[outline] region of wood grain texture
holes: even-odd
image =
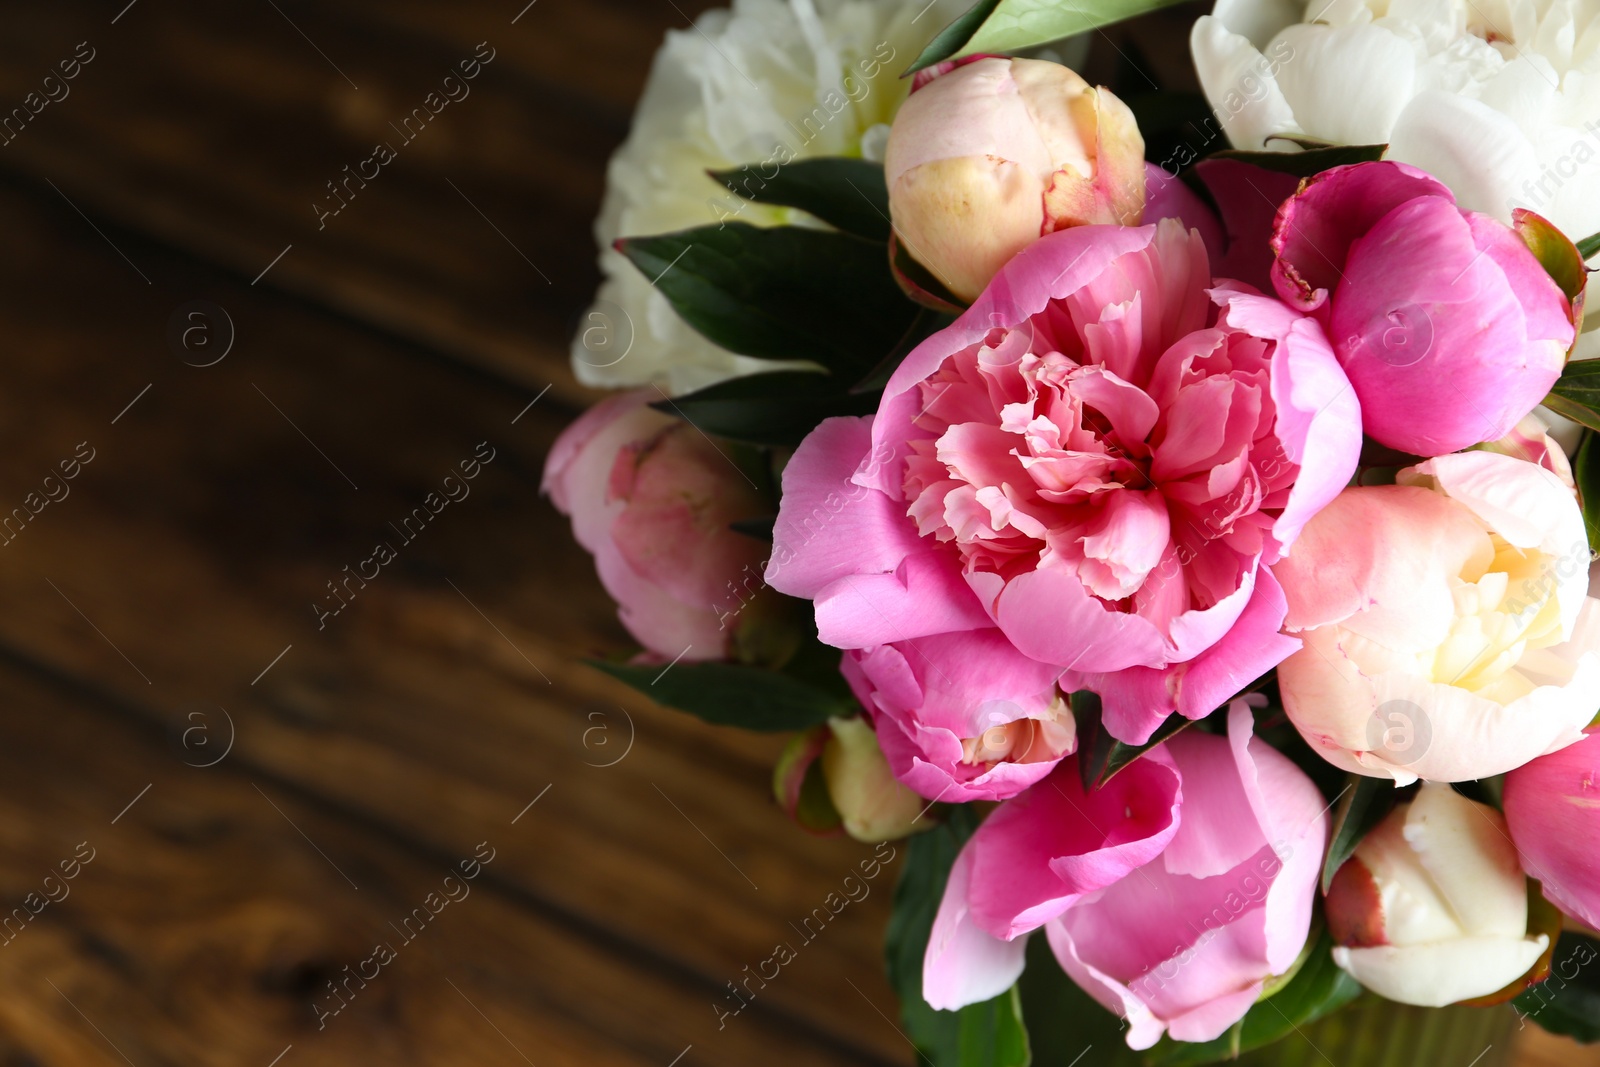
[[[0,149],[0,325],[10,358],[0,362],[0,521],[85,441],[94,453],[65,496],[0,537],[0,730],[0,900],[17,904],[82,840],[100,849],[65,901],[48,906],[0,955],[0,1064],[263,1064],[327,1063],[620,1064],[728,1064],[911,1064],[879,960],[892,868],[809,943],[795,929],[873,850],[846,840],[804,837],[773,808],[767,779],[781,739],[713,728],[659,708],[581,665],[582,656],[627,643],[587,558],[536,489],[545,450],[587,394],[566,369],[566,334],[596,282],[589,223],[655,44],[710,0],[541,0],[531,8],[482,0],[208,5],[189,0],[141,0],[129,9],[25,0],[8,6],[0,39],[0,100],[19,100],[82,40],[97,50],[71,91]],[[311,994],[352,964],[483,840],[499,849],[467,900],[452,906],[321,1031]],[[497,51],[468,98],[450,107],[321,231],[310,203],[484,39]],[[167,338],[173,312],[197,299],[223,307],[238,333],[231,353],[213,368],[185,366]],[[412,541],[393,529],[483,442],[496,458]],[[800,951],[746,1011],[719,1028],[715,1004],[781,941]],[[380,539],[397,545],[397,559],[320,624],[315,608]],[[1164,31],[1130,52],[1159,79],[1182,76],[1182,37]],[[1600,1063],[1600,1056],[1544,1041],[1537,1062]],[[148,783],[151,788],[114,826],[109,820]]]
[[[260,767],[435,853],[454,848],[479,825],[507,821],[547,785],[540,849],[505,860],[490,876],[558,921],[600,940],[625,941],[645,959],[703,991],[697,1013],[710,1021],[723,984],[764,958],[871,850],[797,834],[770,802],[767,778],[778,740],[722,731],[653,708],[575,658],[625,640],[585,558],[535,487],[542,452],[567,414],[545,401],[511,426],[528,397],[242,287],[205,279],[156,249],[125,243],[124,250],[162,285],[148,288],[67,209],[9,199],[0,210],[14,241],[33,250],[4,274],[0,318],[13,342],[41,356],[9,366],[0,385],[0,434],[18,499],[81,440],[97,450],[65,500],[50,505],[6,547],[0,594],[19,607],[0,639],[19,654],[118,695],[130,714],[179,730],[189,709],[225,707],[239,727],[232,759]],[[903,1045],[867,1001],[889,1005],[878,956],[888,875],[876,895],[844,914],[758,1002],[880,1060],[898,1057]],[[197,291],[229,309],[241,335],[228,359],[204,371],[175,363],[161,336],[168,310]],[[409,545],[391,529],[484,440],[496,451],[462,502],[450,505]],[[336,603],[325,587],[384,538],[400,556],[320,630],[312,602]],[[106,350],[149,336],[149,355],[100,374]],[[607,751],[583,738],[598,722],[616,739]],[[604,770],[628,729],[637,731],[631,754]],[[152,380],[151,390],[113,427],[109,419]],[[94,317],[75,313],[80,292],[97,294]],[[294,646],[259,682],[251,682],[288,645]],[[862,994],[836,979],[853,974]]]

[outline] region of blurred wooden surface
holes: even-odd
[[[879,962],[892,868],[723,1028],[713,1006],[872,850],[797,833],[769,802],[768,774],[779,743],[665,713],[580,665],[579,657],[626,641],[584,555],[536,488],[545,449],[588,396],[566,369],[567,334],[596,282],[590,232],[604,173],[661,34],[709,5],[703,0],[576,0],[215,4],[170,0],[94,5],[24,0],[7,5],[0,37],[0,101],[19,101],[84,40],[96,57],[0,154],[0,337],[0,516],[27,503],[64,459],[94,457],[0,549],[0,902],[20,908],[84,842],[95,858],[0,950],[0,1065],[275,1064],[911,1064]],[[320,231],[310,203],[483,40],[496,50],[472,88]],[[312,606],[353,566],[483,441],[494,456],[478,479],[321,629]],[[227,358],[205,369],[184,364],[168,339],[174,312],[196,300],[224,309],[237,336]],[[477,849],[495,858],[410,942],[398,928]],[[1600,1056],[1549,1040],[1529,1043],[1527,1063],[1600,1064]],[[397,957],[364,983],[350,977],[383,941]],[[1174,63],[1167,39],[1151,62]]]

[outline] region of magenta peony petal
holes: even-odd
[[[1279,208],[1271,241],[1277,257],[1271,271],[1273,286],[1287,303],[1307,311],[1321,309],[1343,276],[1350,245],[1401,204],[1420,197],[1437,198],[1454,206],[1454,198],[1447,187],[1416,167],[1390,161],[1379,161],[1336,167],[1306,180],[1302,189]]]
[[[1233,279],[1267,293],[1272,287],[1270,274],[1274,261],[1274,253],[1270,243],[1276,214],[1281,204],[1296,192],[1299,182],[1295,176],[1258,167],[1238,160],[1212,157],[1196,163],[1193,171],[1207,187],[1218,207],[1225,232],[1223,249],[1213,257],[1213,272],[1218,278]]]
[[[1149,1048],[1166,1030],[1175,1040],[1208,1041],[1220,1035],[1250,1008],[1270,975],[1283,973],[1293,964],[1308,937],[1317,876],[1328,829],[1326,808],[1314,783],[1291,762],[1252,734],[1253,718],[1244,700],[1230,709],[1228,738],[1192,731],[1179,734],[1154,752],[1167,751],[1183,779],[1182,823],[1161,856],[1097,893],[1077,901],[1048,924],[1047,937],[1060,964],[1091,996],[1129,1021],[1128,1045]]]
[[[1182,778],[1165,756],[1158,754],[1137,761],[1101,787],[1085,796],[1074,758],[1062,761],[1051,775],[999,808],[977,831],[964,849],[972,854],[972,877],[967,900],[974,922],[991,935],[1009,940],[1038,927],[1086,895],[1114,883],[1159,854],[1177,830]]]
[[[1222,263],[1229,243],[1216,214],[1183,180],[1166,172],[1161,166],[1146,162],[1146,202],[1142,221],[1146,224],[1156,223],[1164,218],[1176,218],[1188,229],[1199,232],[1214,263]],[[1274,204],[1267,212],[1259,237],[1262,255],[1262,281],[1266,280],[1266,269],[1270,262],[1270,250],[1266,245],[1269,233]]]
[[[1526,873],[1540,882],[1544,895],[1565,912],[1591,927],[1600,926],[1600,852],[1594,845],[1600,838],[1600,732],[1591,729],[1582,741],[1540,758],[1510,772],[1505,779],[1504,813]]]

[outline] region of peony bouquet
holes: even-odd
[[[1393,1062],[1448,1062],[1439,1045],[1489,1019],[1489,1047],[1528,1022],[1588,1041],[1600,1030],[1600,604],[1587,594],[1600,525],[1600,363],[1583,315],[1588,259],[1600,246],[1600,7],[1592,0],[1389,2],[1223,0],[1189,32],[1201,94],[1086,82],[1099,40],[1135,69],[1145,23],[1103,31],[1158,1],[738,0],[667,39],[611,176],[599,229],[606,282],[573,343],[578,378],[619,391],[574,422],[551,452],[544,480],[641,648],[594,662],[655,700],[716,723],[793,734],[773,772],[775,799],[805,831],[908,841],[886,956],[908,1036],[933,1066],[1068,1061],[1190,1064],[1257,1055],[1287,1036],[1328,1043],[1394,1029],[1381,1013],[1469,1005]]]

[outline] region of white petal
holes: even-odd
[[[1472,938],[1403,948],[1392,946],[1352,949],[1336,946],[1332,951],[1334,962],[1367,988],[1388,999],[1417,1006],[1438,1007],[1497,992],[1531,968],[1549,942],[1545,934],[1534,938]]]
[[[1191,48],[1199,79],[1214,113],[1236,149],[1262,150],[1268,137],[1282,134],[1299,135],[1301,131],[1275,77],[1283,65],[1266,57],[1244,36],[1230,31],[1218,18],[1202,15],[1191,31]]]
[[[1263,48],[1283,29],[1301,21],[1305,7],[1303,0],[1218,0],[1211,14],[1231,32],[1245,37],[1258,48]],[[1318,0],[1319,6],[1328,0]]]
[[[1404,829],[1405,838],[1469,935],[1522,938],[1527,928],[1527,881],[1518,863],[1518,858],[1501,812],[1467,799],[1446,785],[1427,782],[1409,808]]]
[[[1387,142],[1396,120],[1415,92],[1416,50],[1412,43],[1383,27],[1355,25],[1335,28],[1299,24],[1286,30],[1279,38],[1294,51],[1278,72],[1278,83],[1300,126],[1309,136],[1341,144],[1378,144]]]
[[[1544,213],[1550,211],[1550,192],[1538,190],[1539,162],[1532,144],[1513,120],[1478,101],[1431,89],[1412,100],[1394,124],[1387,157],[1425,169],[1449,186],[1464,209],[1479,211],[1509,223],[1513,206]]]

